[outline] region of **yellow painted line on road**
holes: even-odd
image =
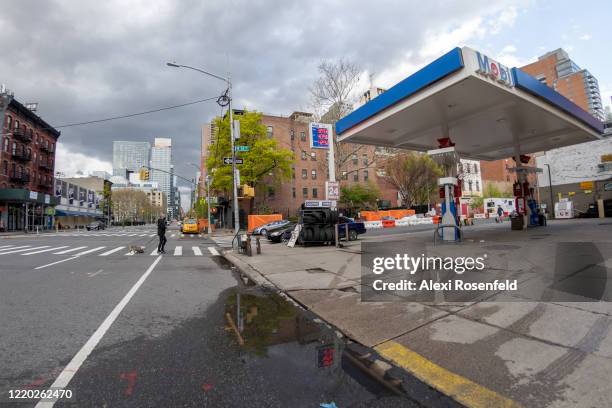
[[[454,373],[438,365],[415,352],[394,341],[387,341],[375,347],[376,351],[382,356],[392,361],[409,372],[422,381],[469,408],[518,408],[522,406],[516,402],[501,395],[460,375]]]

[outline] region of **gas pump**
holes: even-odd
[[[432,150],[428,151],[428,155],[443,168],[444,176],[439,179],[439,190],[442,201],[441,211],[442,215],[441,221],[438,227],[441,231],[441,237],[443,241],[457,241],[460,237],[459,216],[458,212],[459,206],[459,199],[461,196],[461,187],[458,182],[457,175],[457,166],[459,162],[459,157],[450,138],[446,138],[438,139],[439,145],[439,149]]]
[[[527,225],[532,226],[537,226],[541,225],[539,218],[539,205],[535,197],[534,188],[530,187],[530,184],[527,180],[527,174],[531,172],[536,173],[538,169],[520,165],[529,163],[530,157],[525,155],[520,155],[520,163],[517,163],[515,170],[517,176],[517,180],[513,185],[513,193],[515,197],[515,206],[516,216],[522,218],[522,222],[517,223],[513,225],[513,229],[524,229]]]

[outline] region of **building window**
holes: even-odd
[[[37,146],[39,144],[40,136],[39,137],[38,133],[35,133],[34,141]]]
[[[368,166],[369,162],[367,153],[362,155],[363,164],[366,166]]]
[[[267,126],[267,136],[268,138],[272,138],[273,134],[273,127],[271,126]]]
[[[311,159],[312,161],[316,161],[316,151],[315,153],[314,151],[310,153]]]
[[[478,173],[478,165],[476,164],[474,164],[474,173]]]
[[[342,171],[342,176],[340,177],[344,180],[347,180],[348,179],[348,175],[347,171]]]
[[[290,131],[290,139],[292,142],[295,138],[295,132],[292,128]]]
[[[20,122],[17,120],[15,120],[14,124],[14,128],[15,130],[19,130],[20,126]]]
[[[9,152],[9,148],[10,140],[8,137],[5,137],[4,140],[3,150],[8,153]]]
[[[309,188],[305,187],[303,189],[303,198],[308,198],[308,189]]]
[[[317,174],[316,170],[313,169],[311,172],[311,178],[314,180],[316,180],[317,176]]]
[[[368,170],[363,170],[363,177],[364,181],[366,181],[367,182],[369,178],[369,174]]]
[[[295,179],[296,177],[295,173],[296,171],[295,167],[292,167],[292,179]]]
[[[470,180],[468,181],[469,191],[472,192],[473,190],[473,184],[472,180]]]
[[[463,171],[463,165],[462,163],[458,163],[458,173],[462,173]]]
[[[307,160],[307,152],[303,150],[302,149],[301,155],[301,159],[303,160]]]
[[[270,199],[273,199],[275,196],[275,191],[274,187],[269,187],[268,191],[268,195]]]
[[[479,192],[480,190],[480,185],[479,181],[476,181],[475,183],[476,187],[476,191]]]
[[[13,155],[16,154],[16,149],[17,145],[16,142],[13,141],[12,146],[12,153]]]
[[[300,134],[300,140],[304,142],[306,141],[306,135],[304,131],[303,130]]]
[[[12,118],[9,114],[9,116],[7,116],[6,128],[10,130],[12,125]]]
[[[468,174],[470,174],[470,163],[467,163],[465,166],[465,172]]]
[[[314,198],[318,198],[318,190],[317,188],[313,188],[312,191],[312,197]]]
[[[6,176],[8,175],[8,161],[4,160],[6,161],[3,161],[3,175]]]
[[[307,179],[307,169],[302,169],[302,179]]]
[[[358,159],[357,154],[353,153],[352,156],[352,162],[354,165],[358,164]]]
[[[294,186],[292,189],[292,197],[295,198],[296,198],[296,189]]]
[[[358,182],[359,180],[359,176],[358,171],[355,171],[353,174],[353,180],[354,182]]]

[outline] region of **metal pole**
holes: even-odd
[[[238,234],[240,226],[239,225],[238,193],[237,185],[239,181],[236,177],[236,157],[235,152],[234,129],[233,121],[232,98],[232,89],[231,78],[229,74],[228,75],[227,81],[228,85],[228,96],[229,100],[228,107],[229,111],[230,133],[232,156],[232,168],[233,190],[234,221],[234,234]]]
[[[211,219],[210,198],[210,178],[208,174],[206,177],[207,197],[207,210],[208,226],[207,230],[210,237],[212,232],[211,225]]]

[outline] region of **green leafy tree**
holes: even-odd
[[[429,203],[438,189],[438,179],[443,174],[441,167],[432,160],[428,155],[409,151],[393,155],[385,162],[385,173],[388,181],[399,191],[403,202],[407,207]]]
[[[380,192],[375,184],[370,182],[366,184],[355,184],[341,187],[340,192],[340,204],[351,211],[351,213],[364,209],[376,207],[376,201],[380,194]]]
[[[483,192],[483,197],[488,198],[495,198],[512,197],[513,195],[514,194],[510,191],[503,191],[495,184],[491,182],[487,182],[484,187]]]
[[[470,207],[472,210],[481,209],[483,208],[484,200],[484,198],[479,196],[475,196],[477,197],[472,197],[470,201]]]
[[[241,136],[238,145],[249,145],[249,151],[237,153],[237,157],[243,158],[243,164],[239,165],[240,175],[240,184],[247,184],[252,187],[256,187],[258,183],[265,181],[267,185],[291,178],[293,160],[293,154],[291,150],[279,147],[276,140],[267,137],[267,130],[261,121],[261,113],[248,111],[245,110],[243,115],[233,117],[239,120]],[[232,166],[223,164],[223,157],[231,157],[231,150],[229,114],[222,118],[218,118],[214,121],[217,128],[216,141],[209,147],[210,155],[207,161],[208,171],[214,174],[211,185],[212,190],[223,191],[232,191]]]

